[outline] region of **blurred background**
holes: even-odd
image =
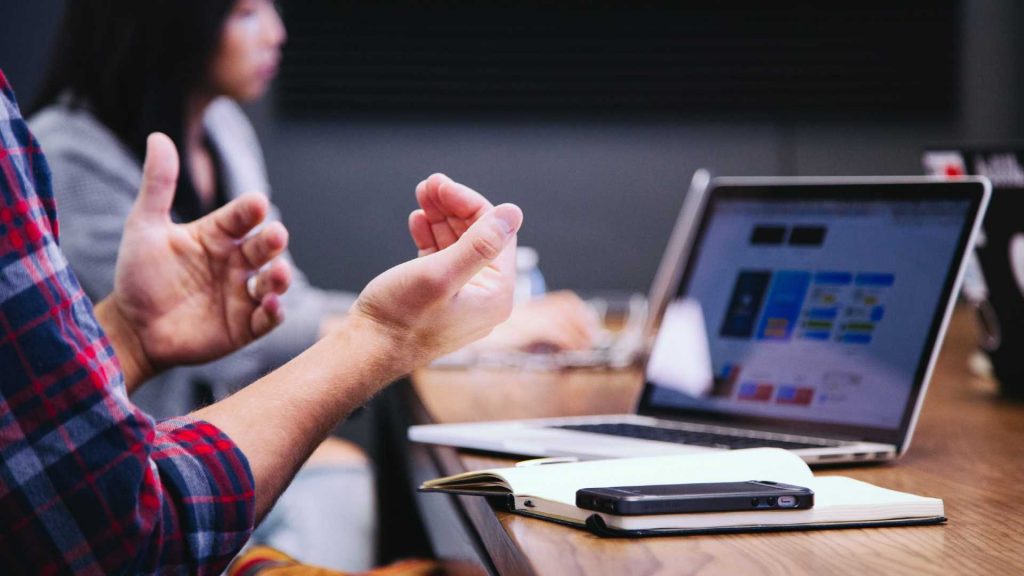
[[[679,2],[570,1],[294,0],[280,3],[289,34],[281,73],[270,96],[248,110],[262,139],[276,203],[291,231],[293,256],[317,285],[356,291],[375,275],[415,254],[405,228],[415,185],[433,171],[442,171],[498,200],[520,203],[527,217],[520,244],[536,247],[549,287],[591,291],[647,291],[693,170],[704,167],[719,175],[816,175],[921,174],[920,152],[931,143],[1024,141],[1024,3],[1014,0],[964,0],[750,3],[724,0],[692,7]],[[0,65],[25,105],[39,84],[63,1],[23,0],[0,4]]]

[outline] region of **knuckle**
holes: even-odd
[[[244,258],[247,262],[248,266],[255,268],[259,268],[263,262],[263,251],[258,242],[251,240],[242,245],[242,253]]]
[[[471,245],[474,251],[485,260],[492,260],[498,257],[501,251],[502,245],[498,238],[492,234],[481,234],[474,236],[471,240]]]
[[[169,171],[158,168],[152,168],[145,175],[145,180],[149,185],[161,188],[173,187],[176,186],[176,179],[173,174]]]
[[[254,212],[251,207],[245,206],[243,205],[232,211],[231,217],[234,221],[233,225],[239,229],[243,229],[251,227],[254,219]]]
[[[289,288],[291,281],[290,276],[284,273],[278,273],[273,276],[273,286],[275,291],[281,293],[285,292]]]

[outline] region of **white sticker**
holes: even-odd
[[[1024,296],[1024,234],[1018,233],[1011,238],[1008,249],[1009,253],[1010,266],[1018,288]]]

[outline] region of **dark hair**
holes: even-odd
[[[223,26],[236,0],[66,0],[63,17],[52,52],[51,61],[39,93],[30,107],[30,114],[56,102],[67,93],[73,107],[85,106],[142,160],[145,154],[145,139],[150,132],[159,131],[169,135],[180,151],[184,151],[187,97],[206,83],[208,66],[219,44]],[[188,168],[188,162],[183,160],[174,205],[180,216],[191,219],[199,215],[198,200]]]

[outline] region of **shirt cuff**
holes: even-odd
[[[179,495],[175,511],[183,543],[199,566],[220,570],[234,557],[247,541],[253,529],[255,514],[255,482],[247,458],[226,434],[210,423],[190,417],[179,417],[157,423],[152,457],[165,488]]]

